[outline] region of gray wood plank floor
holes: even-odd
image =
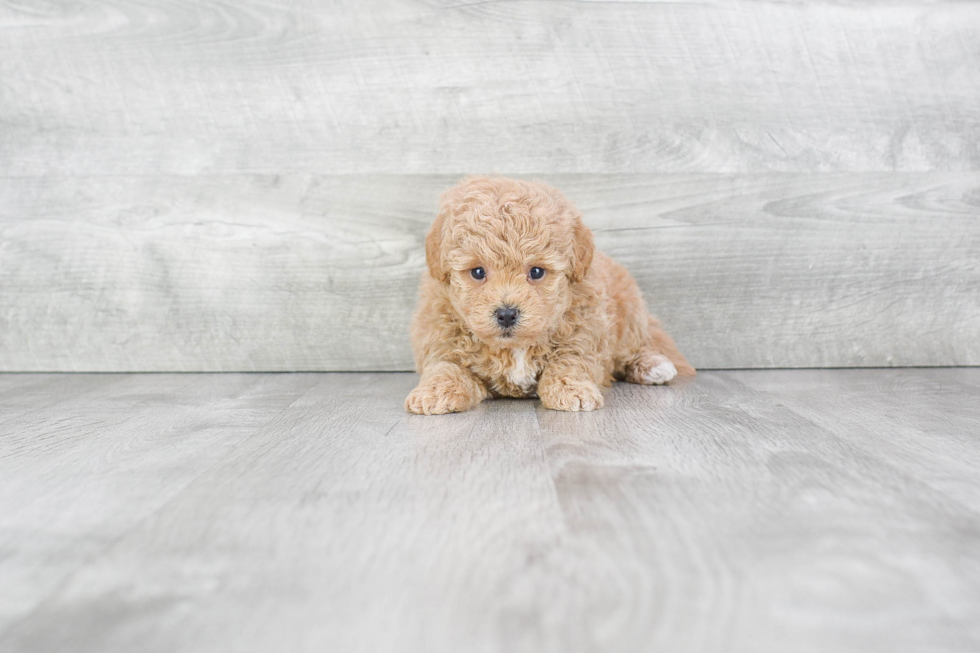
[[[400,405],[416,377],[402,374],[0,375],[0,651],[417,651],[971,651],[980,641],[980,368],[703,372],[695,381],[659,389],[618,384],[607,392],[607,408],[591,414],[550,413],[534,401],[490,401],[471,413],[429,418],[406,415]]]

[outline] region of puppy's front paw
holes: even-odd
[[[538,393],[543,405],[548,409],[567,411],[591,411],[602,407],[605,401],[599,388],[594,382],[587,380],[562,380],[547,384],[543,387],[539,386]]]
[[[482,395],[464,382],[444,376],[432,379],[424,380],[408,395],[404,406],[410,413],[432,415],[466,411],[482,401]]]

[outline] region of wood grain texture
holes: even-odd
[[[19,375],[4,377],[20,390],[0,391],[0,548],[3,552],[0,574],[0,625],[31,613],[78,569],[110,549],[114,543],[157,511],[315,382],[310,375],[262,376],[68,375],[52,376]]]
[[[762,371],[732,371],[722,375],[772,396],[778,402],[872,455],[886,454],[891,465],[932,491],[939,491],[969,509],[980,509],[980,484],[971,479],[980,465],[980,451],[977,447],[980,424],[980,369],[974,368],[955,375],[944,374],[942,370],[870,370],[854,371],[846,376],[846,383],[842,385],[840,374],[816,371],[804,377],[783,376]]]
[[[692,383],[656,388],[618,384],[608,391],[606,408],[591,414],[564,414],[544,410],[533,400],[497,400],[464,414],[430,418],[405,415],[400,402],[417,378],[407,374],[115,376],[82,398],[49,404],[65,377],[26,377],[21,402],[35,396],[38,410],[0,427],[0,511],[2,521],[0,648],[6,652],[169,651],[553,651],[966,652],[980,647],[980,483],[976,369],[705,372]]]
[[[603,247],[630,267],[691,360],[703,368],[980,364],[980,207],[980,4],[918,1],[541,2],[410,0],[374,2],[99,0],[89,3],[0,1],[0,371],[401,370],[411,367],[406,332],[422,258],[420,244],[438,192],[466,172],[493,172],[547,178],[580,202]]]
[[[507,170],[525,174],[574,173],[977,170],[980,165],[980,7],[970,2],[772,2],[753,0],[726,2],[454,2],[450,0],[388,0],[370,3],[245,0],[238,2],[102,0],[84,3],[7,0],[0,5],[0,115],[4,128],[0,175],[263,173],[404,174]]]
[[[412,364],[407,331],[424,262],[423,239],[435,210],[435,197],[456,178],[445,176],[125,176],[19,180],[0,212],[0,371],[186,371],[409,370]],[[653,311],[661,317],[693,364],[703,368],[948,365],[980,364],[980,176],[976,173],[868,173],[860,175],[545,175],[581,207],[600,247],[626,265],[638,280]]]

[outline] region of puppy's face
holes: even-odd
[[[487,345],[498,348],[523,347],[545,338],[557,328],[572,302],[572,285],[583,278],[592,256],[592,238],[574,208],[553,189],[543,185],[500,178],[474,178],[465,181],[442,197],[442,209],[427,239],[427,258],[432,276],[446,284],[452,306],[470,332]]]
[[[452,253],[449,283],[450,297],[455,310],[462,318],[469,330],[483,342],[499,347],[521,346],[537,340],[556,328],[558,320],[570,307],[569,282],[562,265],[550,251],[536,247],[526,238],[519,239],[517,243],[509,244],[495,237],[492,230],[477,229],[470,233],[471,237]]]

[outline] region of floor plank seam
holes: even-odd
[[[908,483],[913,483],[921,489],[928,490],[928,494],[941,497],[942,501],[934,502],[940,504],[946,502],[954,504],[964,512],[968,513],[980,518],[980,508],[968,505],[956,498],[951,496],[922,479],[911,475],[889,462],[880,460],[859,443],[855,442],[844,433],[840,432],[801,413],[793,407],[773,397],[771,393],[757,390],[737,379],[731,379],[736,383],[747,393],[751,392],[767,401],[770,407],[784,409],[802,422],[808,424],[813,428],[827,434],[836,444],[841,452],[849,452],[852,456],[857,453],[867,463],[873,463],[891,471],[891,478],[902,478]]]
[[[227,459],[237,450],[272,424],[279,420],[295,405],[316,389],[322,382],[315,382],[300,395],[270,418],[254,428],[253,432],[230,448],[224,458],[219,459],[205,468],[191,479],[170,498],[103,546],[61,579],[56,587],[50,592],[29,611],[6,626],[0,633],[0,644],[4,643],[11,631],[18,625],[28,620],[58,598],[76,576],[107,556],[111,551],[173,504],[205,476],[227,463]]]

